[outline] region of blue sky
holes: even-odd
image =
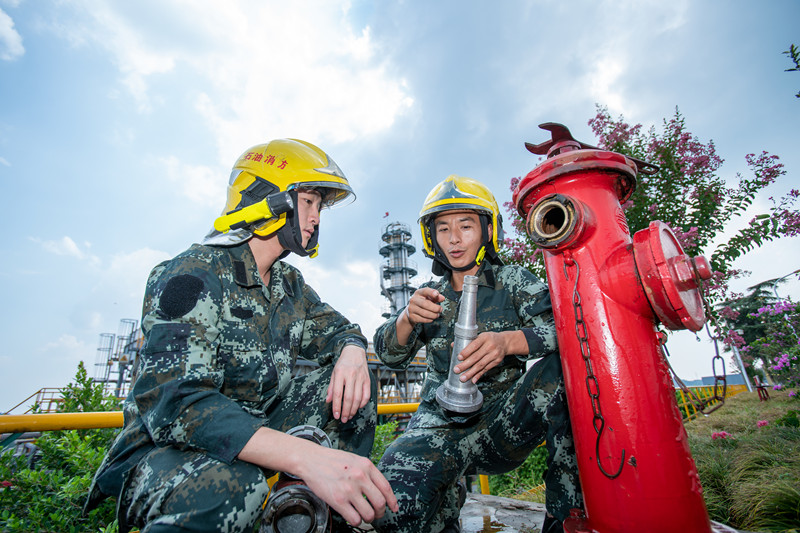
[[[781,52],[800,42],[800,4],[795,0],[747,1],[458,1],[350,2],[204,1],[0,0],[0,183],[3,193],[0,287],[3,302],[0,353],[0,412],[40,389],[66,385],[83,359],[93,372],[100,333],[117,333],[120,318],[139,318],[144,281],[151,267],[201,239],[223,206],[228,172],[236,157],[248,147],[277,137],[297,137],[316,143],[334,157],[359,196],[353,205],[323,213],[319,258],[294,261],[321,295],[372,336],[386,301],[379,293],[379,245],[382,225],[395,220],[414,225],[423,198],[434,184],[453,173],[484,180],[501,202],[509,200],[508,180],[527,173],[538,163],[522,144],[545,140],[539,122],[563,122],[581,141],[597,142],[587,125],[598,103],[631,122],[657,126],[679,106],[691,131],[704,141],[713,139],[725,162],[720,175],[730,178],[746,170],[744,154],[765,150],[780,155],[788,174],[756,202],[764,209],[769,199],[799,186],[800,73],[783,71],[792,65]],[[738,289],[800,268],[800,248],[796,238],[769,245],[740,260],[736,266],[754,272]],[[670,344],[675,369],[687,380],[711,373],[711,344],[684,332]],[[413,257],[425,278],[430,263],[419,251]],[[780,294],[800,298],[800,284],[784,285]]]

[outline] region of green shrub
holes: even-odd
[[[0,531],[19,532],[42,531],[73,532],[97,531],[115,520],[115,502],[107,500],[85,517],[81,513],[93,476],[117,431],[113,429],[62,431],[48,432],[36,440],[39,460],[32,464],[24,457],[14,457],[10,451],[0,456]],[[58,410],[64,412],[111,410],[118,408],[117,400],[105,395],[102,385],[94,383],[87,375],[82,362],[76,375],[75,382],[64,389],[65,401]]]
[[[540,446],[533,451],[528,457],[523,464],[516,469],[505,474],[489,476],[490,493],[493,495],[504,496],[514,496],[526,493],[536,488],[543,483],[543,479],[546,468],[547,455],[547,451],[544,446]]]
[[[776,420],[775,422],[777,425],[796,428],[800,427],[800,418],[798,418],[800,411],[796,410],[789,410],[784,416]]]
[[[378,425],[376,429],[375,438],[372,451],[371,450],[370,458],[376,466],[384,453],[386,449],[397,437],[397,421],[391,421],[384,424]]]

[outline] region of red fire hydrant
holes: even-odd
[[[525,144],[531,152],[549,157],[520,181],[512,196],[519,213],[526,218],[528,235],[543,250],[556,324],[586,513],[576,512],[563,523],[569,533],[711,532],[711,526],[680,413],[677,408],[672,380],[659,344],[658,321],[670,329],[699,330],[706,321],[698,282],[711,276],[711,268],[703,256],[688,258],[671,230],[663,222],[653,221],[648,228],[631,236],[621,204],[634,192],[636,172],[652,173],[657,167],[575,141],[565,126],[549,123],[539,126],[552,132],[552,139],[539,145]]]

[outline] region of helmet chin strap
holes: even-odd
[[[279,258],[284,258],[291,252],[303,257],[307,256],[316,257],[318,248],[319,226],[316,227],[305,248],[303,246],[298,215],[298,209],[296,208],[286,215],[286,223],[278,230],[277,235],[280,243],[286,250]],[[289,191],[295,206],[298,206],[297,190]]]
[[[431,243],[434,251],[432,270],[433,275],[443,276],[446,271],[464,272],[471,269],[476,266],[480,266],[486,256],[487,250],[487,246],[491,241],[491,237],[488,232],[488,224],[484,215],[480,215],[483,243],[479,249],[474,260],[468,265],[461,267],[453,267],[450,263],[445,254],[438,244],[433,229],[434,220],[431,220],[428,225],[430,234],[434,236]]]

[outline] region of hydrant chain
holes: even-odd
[[[707,320],[704,326],[708,334],[714,341],[715,351],[715,355],[712,359],[712,368],[714,379],[714,392],[713,399],[719,402],[717,406],[707,411],[701,411],[704,415],[715,410],[724,405],[727,391],[727,382],[724,361],[719,353],[718,340],[716,336],[712,336],[707,322],[711,321],[714,328],[717,332],[721,331],[709,304],[705,294],[705,284],[699,279],[698,286],[700,296],[705,309],[705,313]],[[717,363],[721,363],[722,373],[721,378],[717,373]],[[718,392],[721,384],[722,394]]]
[[[564,254],[564,272],[566,280],[570,279],[567,267],[575,267],[573,294],[573,307],[575,318],[575,328],[582,358],[585,363],[587,376],[586,381],[587,392],[590,398],[593,412],[592,424],[597,434],[595,449],[596,462],[599,469],[608,479],[614,479],[621,474],[625,460],[626,452],[623,448],[619,468],[613,475],[606,472],[601,463],[599,451],[600,441],[605,425],[600,404],[600,398],[599,383],[594,373],[591,361],[591,355],[587,327],[585,323],[581,297],[578,288],[580,273],[580,268],[578,263],[571,254]]]
[[[712,368],[715,382],[714,385],[714,399],[720,401],[720,405],[724,403],[727,390],[727,384],[724,359],[720,355],[717,340],[718,339],[714,338],[715,351],[715,355],[712,361]],[[722,370],[722,375],[720,378],[717,372],[717,363],[720,363]],[[722,394],[718,392],[720,381],[722,384]],[[710,335],[707,323],[706,328]]]

